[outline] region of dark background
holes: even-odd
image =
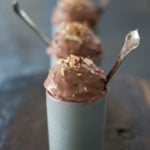
[[[103,46],[105,53],[103,61],[105,71],[107,72],[111,65],[117,54],[120,50],[123,44],[125,35],[131,30],[138,28],[141,36],[141,43],[139,48],[131,55],[128,58],[122,67],[120,68],[119,73],[124,74],[130,74],[144,78],[148,79],[150,78],[149,59],[150,53],[149,44],[150,44],[149,40],[150,30],[149,31],[150,23],[150,0],[111,0],[111,2],[101,21],[101,27],[100,25],[101,34],[101,38],[103,42]],[[24,76],[44,72],[48,70],[49,63],[48,58],[45,53],[45,46],[39,39],[13,12],[11,6],[11,0],[0,0],[0,85],[4,85],[5,81],[11,78],[20,76]],[[51,0],[19,0],[20,4],[37,24],[42,31],[50,37],[50,13],[52,9],[52,4],[55,2]]]

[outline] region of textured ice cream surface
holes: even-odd
[[[71,55],[72,54],[78,56],[86,57],[91,59],[93,60],[100,59],[102,55],[102,49],[101,42],[100,38],[96,36],[90,28],[85,24],[77,23],[78,22],[66,23],[67,22],[63,23],[60,26],[59,32],[56,33],[50,45],[47,49],[47,54],[50,55],[54,56],[58,58],[65,58]]]
[[[71,22],[75,21],[83,23],[86,22],[90,27],[94,27],[96,24],[99,18],[99,12],[90,0],[60,0],[57,4],[56,8],[54,10],[52,18],[52,22],[55,24],[59,24],[63,22]]]
[[[44,84],[45,87],[47,91],[50,95],[58,100],[68,101],[77,102],[92,102],[98,100],[102,97],[107,93],[106,89],[104,87],[106,79],[105,80],[104,72],[102,68],[96,67],[92,60],[91,60],[87,58],[79,57],[72,55],[71,56],[66,58],[67,59],[60,59],[57,64],[53,68],[49,70],[49,74]]]

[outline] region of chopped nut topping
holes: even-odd
[[[87,92],[87,88],[85,87],[84,86],[84,91]]]
[[[65,59],[60,59],[57,64],[63,64],[67,66],[65,67],[69,66],[67,67],[73,67],[77,69],[77,70],[82,67],[85,69],[89,70],[90,71],[95,74],[96,72],[93,67],[95,67],[95,65],[92,60],[87,58],[79,57],[72,55],[71,55]],[[81,76],[82,75],[79,71],[79,73],[77,73],[77,76]],[[63,73],[62,74],[63,76]]]
[[[90,66],[94,65],[93,61],[91,59],[85,58],[84,57],[83,62],[89,66]]]
[[[73,66],[79,65],[80,61],[80,58],[76,56],[72,55],[69,56],[71,57],[67,57],[68,63],[70,67],[75,67]]]
[[[62,64],[64,63],[64,59],[59,59],[57,62],[58,66],[60,64]]]
[[[83,40],[87,38],[87,39],[89,38],[89,34],[92,33],[92,32],[88,26],[86,25],[88,24],[83,24],[75,22],[71,23],[69,22],[65,23],[67,22],[64,22],[60,25],[61,31],[64,35],[65,39],[77,41],[81,43],[82,43]]]
[[[80,39],[78,36],[74,36],[67,34],[65,35],[65,39],[66,39],[79,42],[80,43],[82,43],[81,37]]]
[[[69,65],[72,67],[76,65],[76,59],[72,59],[69,61]]]
[[[65,75],[65,71],[64,68],[61,68],[61,75],[64,76]]]
[[[80,73],[78,73],[77,76],[82,76],[82,74]]]

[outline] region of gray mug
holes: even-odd
[[[47,116],[48,127],[49,149],[52,150],[103,150],[104,148],[104,132],[105,128],[106,108],[106,102],[105,97],[101,98],[98,100],[94,102],[89,103],[85,102],[70,102],[58,100],[54,98],[47,93],[46,94],[46,98]]]

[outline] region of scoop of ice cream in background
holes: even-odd
[[[55,8],[52,16],[52,20],[53,24],[57,25],[63,22],[71,22],[76,21],[81,23],[85,23],[86,22],[92,29],[95,26],[99,19],[100,13],[102,11],[95,6],[94,6],[93,2],[89,0],[59,0]]]
[[[47,54],[50,55],[51,55],[57,58],[65,58],[70,55],[72,54],[78,56],[87,57],[93,60],[95,60],[102,57],[102,49],[101,42],[100,38],[96,36],[90,28],[85,24],[83,24],[76,22],[68,23],[70,22],[64,22],[66,23],[61,23],[59,32],[56,33],[52,40],[50,45],[47,49]]]
[[[91,60],[87,58],[79,57],[72,55],[64,59],[60,59],[57,64],[53,68],[49,70],[49,74],[44,84],[45,87],[48,92],[51,96],[61,100],[67,101],[80,102],[90,102],[95,101],[99,99],[104,96],[107,93],[105,88],[104,87],[106,79],[105,78],[103,69],[95,66],[95,65]]]

